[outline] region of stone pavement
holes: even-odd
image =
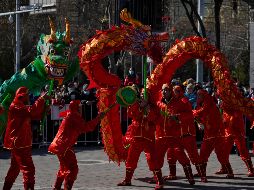
[[[155,185],[146,182],[147,178],[152,176],[152,174],[148,169],[144,154],[141,155],[138,166],[135,172],[132,182],[133,186],[129,187],[118,187],[115,185],[123,179],[125,174],[125,169],[124,164],[118,165],[114,163],[109,163],[106,155],[101,147],[78,147],[76,150],[76,155],[78,160],[79,170],[78,177],[74,185],[74,190],[153,190]],[[247,190],[254,189],[254,178],[249,178],[246,176],[247,170],[240,157],[235,154],[230,156],[230,158],[236,179],[226,179],[224,175],[220,176],[214,175],[214,173],[220,166],[214,153],[212,153],[208,165],[208,171],[207,171],[209,183],[201,183],[198,177],[196,180],[196,184],[193,186],[189,185],[187,181],[184,177],[183,169],[178,163],[177,168],[177,175],[179,179],[170,182],[166,182],[165,189],[184,190],[190,189],[207,190],[213,189],[218,190],[224,189],[229,190],[237,189],[238,190]],[[47,153],[46,147],[33,150],[33,158],[36,169],[36,182],[35,189],[42,189],[49,190],[54,182],[56,172],[58,168],[58,161],[56,156]],[[0,189],[2,189],[5,176],[10,163],[10,155],[8,151],[0,152]],[[21,173],[15,183],[12,189],[14,190],[23,189],[22,178]],[[166,161],[162,171],[164,175],[168,174],[168,167]],[[197,172],[193,168],[194,173]]]

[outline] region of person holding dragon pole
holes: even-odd
[[[156,111],[156,107],[151,107],[153,106],[149,104],[149,100],[145,100],[144,94],[146,93],[144,89],[141,93],[141,97],[139,102],[137,102],[131,106],[128,107],[128,114],[132,119],[132,124],[128,128],[127,134],[131,140],[127,140],[130,142],[130,147],[129,147],[127,159],[125,163],[126,165],[126,174],[125,178],[122,182],[118,183],[118,186],[130,186],[132,177],[137,166],[138,160],[140,155],[143,150],[147,157],[148,165],[151,172],[152,170],[156,178],[157,183],[155,189],[157,190],[163,188],[163,183],[162,174],[160,170],[158,170],[156,158],[155,145],[155,125],[154,120],[155,122],[158,115]]]

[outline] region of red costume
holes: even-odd
[[[176,174],[176,164],[177,160],[178,160],[176,156],[178,151],[183,151],[178,148],[168,148],[167,153],[167,159],[169,166],[169,175],[165,177],[164,176],[164,180],[173,180],[177,179]],[[183,88],[177,85],[173,87],[173,91],[176,98],[185,98],[184,102],[185,101],[188,101],[184,95],[184,93]],[[192,134],[193,135],[195,136],[195,127],[193,132],[193,128],[191,128]]]
[[[168,85],[163,85],[162,89],[162,93],[167,93],[167,90],[170,90],[169,94],[171,94],[169,98],[163,98],[163,100],[158,102],[158,106],[160,107],[163,120],[160,123],[162,124],[157,126],[156,133],[156,149],[158,153],[158,160],[159,168],[162,168],[165,154],[168,148],[174,149],[175,154],[177,159],[183,167],[190,184],[194,184],[194,181],[191,168],[189,159],[185,153],[184,149],[186,150],[189,156],[192,163],[196,165],[197,169],[202,177],[202,181],[205,181],[206,177],[202,173],[199,167],[200,162],[197,148],[196,143],[195,134],[194,119],[192,114],[192,110],[190,102],[186,98],[174,96],[172,92],[172,88]]]
[[[75,180],[76,180],[78,172],[78,167],[76,157],[73,148],[73,146],[77,140],[78,136],[82,133],[88,132],[94,130],[99,121],[99,117],[91,121],[87,122],[84,120],[79,112],[79,108],[80,100],[72,100],[69,107],[70,110],[67,115],[63,120],[53,141],[47,150],[50,152],[57,155],[60,163],[60,168],[57,174],[57,177],[54,188],[56,190],[60,190],[63,182],[65,179],[64,189],[67,190],[71,189]]]
[[[156,121],[157,116],[155,108],[150,108],[149,106],[143,107],[140,106],[139,103],[136,103],[128,108],[128,114],[132,119],[132,124],[128,128],[128,132],[127,130],[128,137],[132,137],[132,138],[128,152],[128,156],[126,162],[126,177],[122,182],[117,185],[120,186],[130,186],[132,177],[135,169],[136,169],[139,158],[142,151],[146,153],[149,169],[154,172],[157,180],[157,185],[155,189],[158,189],[163,187],[162,173],[158,169],[156,160],[155,143],[155,125],[154,121]]]
[[[43,115],[45,100],[41,97],[30,107],[24,105],[29,102],[28,89],[25,87],[20,87],[17,91],[14,99],[10,106],[8,114],[8,119],[6,131],[4,139],[4,148],[11,150],[11,165],[5,178],[5,181],[3,189],[6,190],[12,189],[11,188],[21,170],[23,174],[24,189],[34,189],[35,179],[35,169],[32,158],[32,149],[31,151],[32,142],[31,119],[40,119]]]
[[[215,151],[218,152],[223,151],[224,157],[224,161],[223,159],[221,163],[222,167],[221,169],[223,172],[223,170],[227,172],[229,177],[233,177],[233,173],[232,169],[229,171],[227,171],[229,166],[230,166],[229,161],[229,155],[231,151],[233,144],[235,143],[240,154],[240,156],[245,163],[247,167],[249,173],[248,174],[249,177],[254,177],[254,171],[250,155],[246,144],[245,137],[244,120],[243,115],[241,112],[234,110],[230,108],[224,104],[222,104],[223,114],[223,120],[225,127],[225,137],[223,142],[223,150],[219,150]]]
[[[203,170],[206,171],[207,162],[210,155],[214,148],[217,147],[217,149],[221,148],[225,148],[220,143],[224,137],[223,128],[222,118],[219,109],[216,104],[213,97],[209,95],[207,91],[202,89],[198,90],[197,94],[198,96],[197,101],[197,105],[196,110],[193,110],[194,117],[196,118],[198,122],[204,124],[204,135],[203,140],[200,151],[200,159],[202,164],[203,162]],[[220,150],[221,154],[217,154],[219,161],[223,159],[224,155],[222,150],[221,152]]]

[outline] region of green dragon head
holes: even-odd
[[[70,38],[70,25],[67,19],[65,19],[66,27],[66,31],[62,33],[56,30],[55,26],[52,20],[49,17],[49,21],[51,30],[51,34],[49,35],[42,34],[38,43],[37,48],[37,57],[44,65],[40,68],[46,70],[42,72],[47,75],[47,78],[56,81],[58,81],[58,84],[62,84],[65,77],[69,68],[71,67],[70,56],[70,46],[72,42]]]

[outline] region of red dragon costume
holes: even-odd
[[[126,174],[125,178],[122,182],[117,185],[120,186],[130,186],[132,177],[135,169],[136,169],[139,158],[142,151],[146,153],[149,169],[154,173],[157,183],[155,189],[163,189],[163,183],[162,174],[160,170],[158,170],[156,158],[155,143],[155,125],[154,120],[155,122],[158,115],[155,107],[150,107],[145,100],[142,99],[139,103],[137,102],[131,106],[128,107],[128,114],[131,119],[132,117],[132,124],[128,128],[127,134],[131,137],[131,141],[126,162]]]
[[[50,152],[57,155],[60,163],[60,166],[54,186],[54,190],[61,190],[62,183],[65,181],[64,186],[64,190],[69,190],[72,188],[73,184],[77,177],[78,172],[78,168],[77,161],[73,148],[73,146],[77,140],[78,136],[82,133],[93,131],[98,123],[101,116],[98,116],[94,119],[88,122],[84,120],[79,112],[79,108],[80,100],[74,100],[70,102],[69,111],[66,116],[63,120],[53,141],[47,150]]]
[[[5,178],[3,190],[10,190],[18,175],[21,169],[23,176],[24,190],[33,190],[35,182],[35,169],[32,158],[32,138],[31,123],[31,119],[39,119],[43,116],[45,102],[44,97],[39,97],[37,101],[30,107],[26,106],[29,101],[29,96],[27,87],[20,87],[16,92],[15,97],[13,101],[10,106],[8,116],[8,121],[5,135],[4,140],[4,148],[11,150],[11,165]]]

